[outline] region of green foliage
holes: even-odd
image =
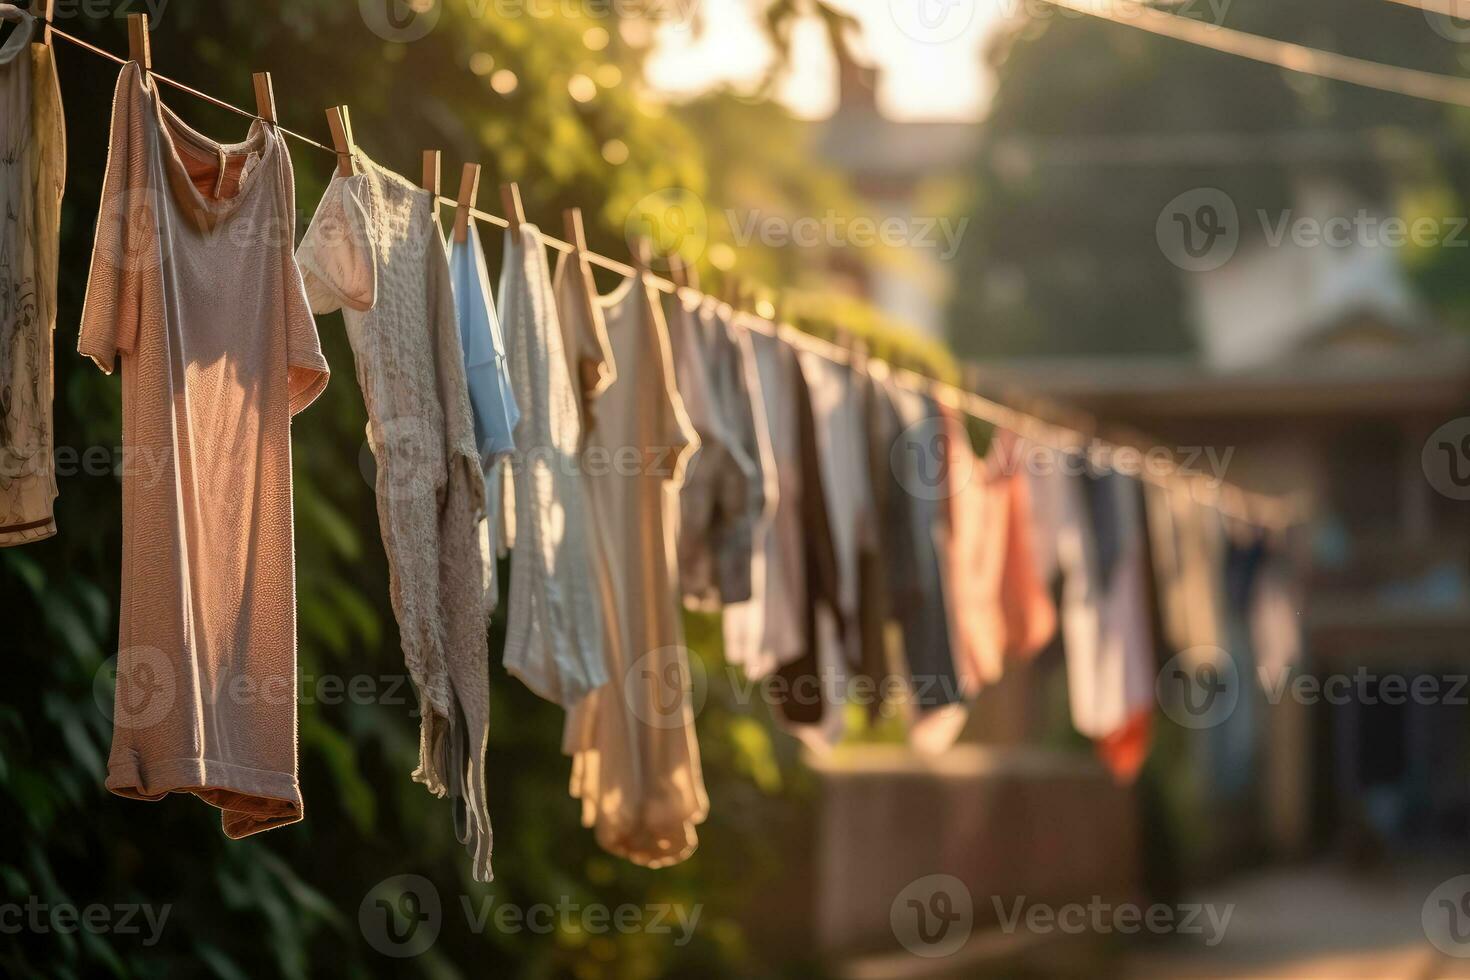
[[[567,793],[568,761],[559,751],[562,712],[534,697],[493,662],[489,793],[497,845],[494,884],[473,884],[446,805],[409,780],[417,752],[417,725],[391,611],[372,489],[362,472],[364,411],[340,317],[318,323],[334,379],[293,430],[300,670],[300,763],[307,818],[300,824],[236,842],[224,839],[215,810],[183,797],[148,804],[113,797],[102,786],[111,730],[107,661],[116,648],[121,538],[119,385],[73,354],[104,162],[114,65],[64,45],[59,58],[68,123],[70,171],[64,209],[56,377],[57,447],[103,460],[62,473],[56,538],[0,553],[6,659],[14,672],[0,715],[0,903],[134,904],[169,911],[160,936],[50,929],[0,933],[0,971],[7,975],[454,976],[514,971],[527,977],[771,974],[776,963],[806,956],[801,893],[813,786],[794,746],[730,681],[712,621],[690,617],[690,640],[710,682],[698,725],[713,810],[698,853],[683,865],[653,873],[599,851]],[[250,71],[272,70],[282,124],[325,140],[322,109],[348,102],[359,142],[379,162],[416,177],[422,148],[441,147],[451,189],[462,159],[484,163],[483,188],[520,179],[530,217],[546,219],[575,204],[586,209],[592,246],[619,255],[635,202],[667,187],[685,188],[717,207],[740,178],[732,161],[713,164],[695,126],[639,95],[639,49],[622,38],[614,21],[569,16],[505,18],[494,4],[450,2],[432,33],[410,44],[388,43],[368,29],[353,2],[263,0],[250,4],[169,4],[155,22],[154,67],[240,105],[251,105]],[[463,912],[492,897],[496,903],[680,903],[703,911],[687,946],[654,932],[594,934],[559,924],[551,934],[471,928]],[[430,878],[444,903],[444,930],[427,954],[402,962],[382,957],[363,939],[358,906],[380,881],[405,872]],[[319,150],[292,143],[301,230],[330,176],[333,160]],[[206,133],[241,132],[241,119],[165,88],[168,103]],[[126,48],[121,20],[77,17],[61,26],[115,52]],[[624,79],[580,103],[569,95],[569,76],[615,77]],[[508,95],[493,90],[486,57],[519,79]],[[588,47],[588,29],[607,29],[605,50]],[[625,163],[608,163],[613,140],[627,148]],[[503,623],[496,617],[488,650],[501,649]]]

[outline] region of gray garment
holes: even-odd
[[[680,501],[681,520],[678,547],[681,588],[687,605],[697,608],[717,608],[723,604],[747,601],[752,597],[752,565],[755,534],[766,507],[760,443],[751,401],[748,359],[735,335],[729,306],[691,292],[669,298],[670,335],[677,386],[701,446],[689,463]]]
[[[539,696],[568,707],[607,682],[601,604],[591,573],[593,540],[589,522],[588,483],[580,455],[582,437],[578,393],[573,384],[543,240],[536,226],[522,224],[517,235],[506,234],[498,299],[510,376],[521,417],[515,429],[510,483],[514,500],[505,509],[514,522],[514,544],[511,562],[504,666]]]
[[[808,590],[802,512],[802,461],[797,393],[801,372],[793,351],[784,340],[755,330],[742,333],[749,345],[759,391],[758,416],[763,417],[775,486],[774,501],[757,542],[754,566],[760,572],[751,601],[726,605],[723,617],[727,659],[742,666],[749,677],[762,677],[801,658],[806,651]]]
[[[421,697],[421,760],[414,777],[434,794],[451,796],[461,839],[471,851],[475,880],[490,880],[492,839],[484,770],[489,716],[487,625],[490,605],[479,538],[485,496],[447,257],[430,195],[355,150],[352,175],[333,177],[296,254],[314,313],[342,311],[368,418],[367,437],[376,465],[374,485],[381,532],[390,570],[390,595],[407,664]]]
[[[938,490],[946,477],[936,461],[929,457],[928,447],[942,444],[945,424],[938,405],[931,398],[883,379],[875,379],[870,393],[874,399],[871,435],[874,453],[889,460],[890,484],[878,495],[884,509],[879,518],[884,554],[888,555],[887,574],[891,612],[900,625],[915,704],[922,713],[962,700],[952,650],[945,575],[949,534],[944,498]]]

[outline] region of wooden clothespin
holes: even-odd
[[[423,150],[422,155],[422,182],[421,186],[435,198],[434,206],[437,214],[437,199],[441,192],[441,150]]]
[[[584,253],[588,250],[582,213],[579,207],[571,207],[563,211],[564,228],[567,240],[574,248]]]
[[[501,185],[501,198],[508,229],[513,240],[519,240],[520,228],[525,222],[524,210],[518,185],[514,182],[510,182]]]
[[[454,227],[454,241],[462,244],[468,240],[469,231],[470,211],[476,204],[481,168],[480,164],[466,163],[463,167],[457,202]]]
[[[683,263],[681,258],[684,270],[685,283],[689,288],[699,291],[700,287],[700,281],[697,266],[692,263]]]
[[[149,21],[147,13],[129,13],[128,18],[129,48],[129,60],[139,63],[145,72],[151,72],[151,53],[149,33]]]
[[[52,21],[54,14],[54,0],[34,0],[32,7],[34,16],[41,21],[43,26],[42,37],[42,43],[48,46],[52,44]]]
[[[270,72],[255,72],[252,76],[257,112],[257,116],[267,123],[273,126],[277,123],[276,108]]]
[[[337,176],[351,176],[354,171],[353,151],[354,145],[349,109],[346,104],[326,109],[327,119],[338,161],[336,171]]]

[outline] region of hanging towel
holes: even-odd
[[[420,764],[412,777],[438,796],[451,796],[462,839],[471,852],[475,880],[490,880],[491,836],[484,773],[489,698],[486,629],[490,605],[478,526],[484,515],[485,496],[448,262],[431,195],[382,167],[359,150],[353,152],[353,174],[332,179],[297,252],[314,313],[342,312],[367,413],[367,441],[376,465],[374,482],[381,533],[390,573],[390,595],[407,666],[419,694],[421,711]]]
[[[128,466],[122,477],[123,559],[114,730],[105,786],[118,795],[148,800],[186,791],[221,809],[225,835],[235,839],[302,819],[296,743],[296,625],[290,419],[319,396],[329,377],[288,234],[260,234],[261,229],[290,229],[295,197],[289,156],[280,133],[256,120],[242,143],[221,145],[192,130],[161,103],[156,86],[134,62],[121,69],[114,97],[110,146],[77,349],[109,374],[122,356],[124,450],[166,451],[157,472]]]
[[[60,208],[65,179],[66,153],[61,101],[51,46],[34,42],[35,18],[7,3],[4,7],[18,23],[0,47],[0,118],[6,121],[0,136],[0,237],[0,546],[15,545],[48,538],[57,532],[52,508],[57,492],[54,466],[53,393],[53,337],[55,324]]]
[[[516,233],[506,232],[499,299],[514,395],[522,415],[514,433],[516,448],[511,471],[515,542],[511,560],[507,636],[504,657],[505,667],[539,696],[568,707],[608,681],[603,646],[602,607],[592,575],[593,533],[588,511],[588,480],[581,457],[582,438],[579,404],[540,231],[533,225],[521,225]]]
[[[650,285],[633,279],[606,297],[590,297],[601,307],[615,369],[614,380],[592,402],[596,423],[588,435],[586,453],[592,512],[600,530],[591,568],[612,600],[608,620],[612,625],[605,651],[610,682],[569,710],[563,747],[573,758],[571,793],[583,802],[583,824],[594,828],[600,846],[639,865],[658,868],[683,861],[698,847],[697,828],[709,811],[694,724],[689,653],[684,645],[675,544],[678,518],[678,495],[688,456],[698,445],[675,384],[666,326]],[[580,276],[589,290],[591,277]]]

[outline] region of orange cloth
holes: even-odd
[[[1001,678],[1005,656],[1032,656],[1049,642],[1057,623],[1055,605],[1038,572],[1029,535],[1031,526],[1029,485],[1017,465],[1016,438],[1009,432],[997,431],[985,460],[976,458],[962,416],[947,409],[945,419],[948,440],[950,492],[948,503],[954,544],[950,552],[951,609],[957,665],[965,690],[971,694]]]
[[[1114,777],[1115,781],[1121,785],[1132,784],[1147,758],[1151,744],[1153,721],[1152,706],[1135,711],[1121,727],[1108,735],[1094,740],[1094,748],[1099,758]]]

